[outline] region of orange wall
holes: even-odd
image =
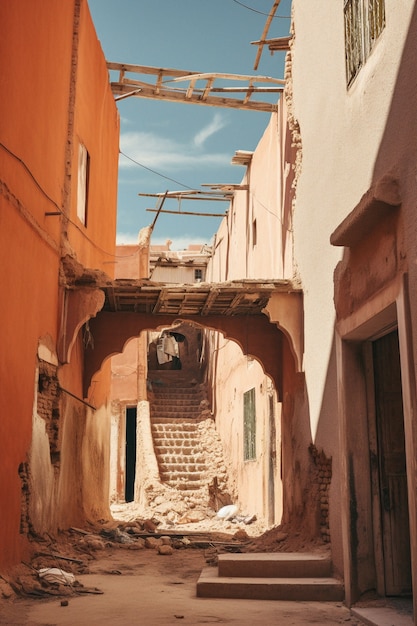
[[[77,71],[77,84],[75,100],[74,137],[72,168],[71,205],[70,214],[72,223],[69,229],[69,240],[72,247],[77,250],[78,260],[88,267],[101,269],[112,277],[114,272],[114,254],[116,223],[117,184],[119,121],[119,116],[109,84],[107,68],[103,62],[103,53],[95,32],[86,2],[81,4],[80,40]],[[86,228],[77,217],[77,192],[78,150],[80,142],[86,146],[90,156],[90,175],[87,223]],[[93,237],[95,244],[89,242]]]
[[[2,504],[0,542],[0,567],[4,569],[20,560],[28,546],[20,532],[21,484],[18,472],[20,464],[28,461],[32,437],[32,419],[39,338],[49,335],[55,346],[58,338],[60,305],[59,272],[61,241],[60,216],[45,216],[46,212],[65,210],[64,193],[66,186],[66,149],[68,136],[69,102],[74,12],[79,0],[55,1],[14,0],[0,3],[0,22],[3,28],[0,43],[0,223],[1,302],[0,307],[0,440],[2,444],[0,459],[0,500]],[[94,167],[94,177],[91,182],[92,196],[91,222],[87,234],[91,241],[74,228],[69,233],[71,245],[81,262],[110,271],[115,237],[118,144],[119,123],[116,107],[109,88],[104,59],[92,25],[85,0],[80,0],[81,11],[78,78],[74,132],[88,141]],[[63,378],[77,391],[81,389],[82,355],[76,353],[74,359]],[[71,172],[76,172],[76,158],[73,151]],[[92,428],[89,437],[95,439]]]

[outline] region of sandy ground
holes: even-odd
[[[112,513],[124,519],[90,529],[73,529],[54,537],[37,537],[33,542],[33,552],[31,561],[23,564],[8,576],[0,577],[0,624],[10,626],[94,626],[135,625],[152,626],[182,624],[194,625],[215,623],[242,626],[282,624],[290,626],[346,624],[356,626],[362,623],[340,603],[287,602],[196,598],[196,584],[201,571],[207,564],[215,564],[219,552],[252,550],[291,549],[293,542],[302,543],[301,536],[291,541],[284,531],[276,529],[258,537],[256,525],[235,524],[216,520],[185,524],[175,528],[168,528],[171,535],[186,534],[185,541],[172,536],[169,540],[155,539],[155,533],[146,533],[141,521],[136,520],[134,507],[124,507]],[[47,584],[39,579],[39,570],[43,567],[59,567],[76,578],[72,585]],[[159,554],[163,540],[168,554]],[[156,535],[162,534],[163,528],[157,527]],[[326,546],[314,546],[319,551]]]
[[[196,582],[201,570],[205,565],[205,550],[192,548],[178,549],[170,555],[160,555],[153,549],[133,550],[127,547],[115,547],[96,552],[96,557],[89,562],[89,574],[77,575],[77,579],[88,589],[99,589],[103,594],[84,593],[78,596],[56,597],[48,600],[28,598],[0,601],[0,624],[14,626],[43,626],[64,625],[73,626],[142,625],[152,626],[182,624],[194,625],[215,623],[242,626],[258,624],[270,625],[282,623],[289,626],[348,624],[354,626],[360,623],[345,607],[338,603],[282,602],[249,600],[207,599],[196,597]],[[61,602],[68,602],[68,606],[61,606]]]

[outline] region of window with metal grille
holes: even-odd
[[[346,61],[346,77],[348,86],[352,83],[371,52],[375,43],[385,27],[385,0],[344,0],[345,55]]]
[[[244,393],[243,401],[244,399],[244,461],[256,459],[256,421],[255,398],[255,387]]]

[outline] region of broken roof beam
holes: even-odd
[[[226,217],[227,213],[211,213],[201,212],[179,211],[169,210],[163,209],[165,210],[160,210],[160,213],[174,214],[184,216],[188,215],[208,217],[212,217],[221,218]],[[147,208],[146,207],[146,211],[151,212],[157,212],[159,209]]]
[[[266,38],[270,25],[281,0],[275,0],[270,12],[268,16],[263,30],[258,48],[256,59],[255,58],[254,70],[257,70],[262,53],[263,49],[263,42]]]
[[[277,110],[277,105],[274,103],[251,99],[254,93],[282,93],[285,80],[262,76],[252,76],[216,73],[201,73],[179,70],[108,62],[107,66],[110,71],[119,71],[119,82],[111,82],[112,93],[120,97],[132,96],[144,98],[163,99],[170,101],[190,103],[203,105],[272,112]],[[216,79],[249,82],[249,87],[212,87]],[[150,83],[125,75],[129,73],[155,77],[155,84]],[[222,96],[233,93],[246,93],[246,99]],[[176,87],[167,83],[188,82],[188,87]],[[196,83],[201,80],[206,82],[205,87],[196,89]],[[254,86],[254,83],[269,83],[274,85],[268,87]]]
[[[219,290],[215,288],[214,289],[212,288],[209,293],[203,306],[200,313],[203,316],[209,314],[209,313],[217,299],[219,292]]]
[[[288,51],[290,48],[290,43],[292,39],[292,36],[285,36],[287,37],[274,38],[262,40],[254,41],[251,42],[252,45],[267,45],[270,51]]]
[[[189,200],[210,201],[218,201],[229,202],[233,196],[233,192],[225,191],[210,191],[212,192],[195,190],[190,192],[168,192],[166,197],[169,199]],[[138,194],[139,196],[144,197],[154,197],[158,198],[161,197],[161,193],[147,193],[143,192]]]

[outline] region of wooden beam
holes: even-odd
[[[287,36],[285,37],[268,39],[256,41],[251,42],[252,45],[267,45],[270,51],[277,51],[281,50],[284,51],[290,49],[290,43],[292,39],[292,36]]]
[[[198,93],[194,92],[191,98],[186,99],[184,90],[175,91],[172,89],[160,89],[157,94],[155,86],[147,85],[138,81],[133,81],[130,83],[111,83],[111,88],[114,95],[121,95],[132,92],[132,86],[140,86],[141,90],[131,96],[135,98],[156,99],[174,102],[180,102],[189,104],[193,104],[245,110],[250,110],[269,113],[278,111],[277,104],[266,102],[252,100],[245,104],[243,100],[236,98],[231,98],[216,96],[208,96],[203,100],[204,92]],[[277,93],[281,92],[284,88],[278,88],[274,91]]]
[[[225,217],[227,213],[221,214],[210,213],[196,212],[183,211],[165,210],[161,210],[158,212],[162,213],[166,213],[178,215],[192,215],[196,216],[213,217]],[[151,212],[156,212],[159,210],[157,209],[147,208],[146,211]]]
[[[270,12],[267,18],[264,29],[261,36],[260,44],[259,44],[254,66],[254,70],[257,70],[262,53],[263,45],[262,41],[265,40],[267,34],[272,20],[277,9],[280,3],[280,0],[275,0]]]

